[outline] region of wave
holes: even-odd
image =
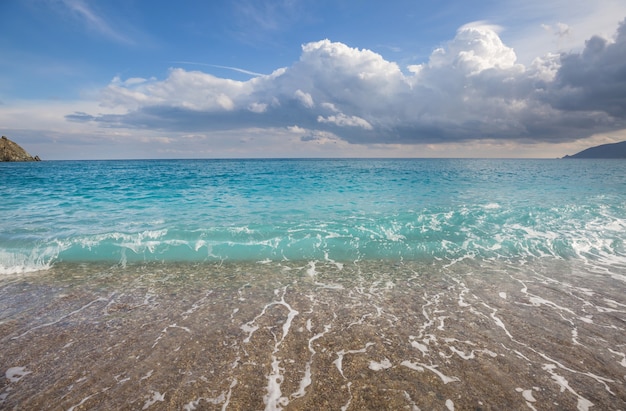
[[[37,241],[19,248],[0,248],[0,274],[13,274],[47,269],[56,262],[108,262],[122,264],[149,261],[226,261],[308,260],[355,261],[374,259],[404,260],[428,260],[495,259],[522,262],[528,259],[549,257],[563,259],[579,259],[593,265],[626,268],[626,221],[617,214],[604,210],[592,210],[583,207],[560,209],[511,210],[493,203],[484,206],[460,207],[456,209],[411,211],[389,215],[360,215],[324,220],[295,221],[276,224],[238,225],[206,228],[168,227],[132,232],[116,232],[88,233]]]
[[[47,249],[35,248],[27,252],[13,252],[0,250],[0,275],[15,274],[19,274],[46,270],[50,268],[58,255],[58,251],[53,249]]]

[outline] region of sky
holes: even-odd
[[[1,0],[0,5],[0,132],[42,159],[353,157],[509,157],[552,158],[572,154],[594,145],[626,140],[626,1],[622,0],[412,0],[283,0],[173,1],[153,0]]]

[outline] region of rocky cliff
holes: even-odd
[[[37,156],[33,157],[27,153],[24,149],[14,142],[10,140],[7,137],[3,136],[0,139],[0,162],[13,162],[36,161],[40,161],[40,158]]]

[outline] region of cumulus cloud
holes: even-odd
[[[626,128],[626,22],[621,24],[614,39],[590,38],[581,53],[540,56],[528,67],[518,63],[513,49],[502,42],[497,26],[476,22],[461,27],[453,39],[433,51],[427,62],[402,69],[395,63],[372,51],[350,47],[342,43],[324,40],[303,45],[300,59],[292,65],[246,81],[237,81],[173,67],[165,79],[115,79],[102,91],[101,106],[117,110],[117,114],[74,113],[67,116],[67,120],[97,123],[104,127],[122,127],[185,132],[255,128],[303,129],[303,141],[315,141],[330,136],[352,143],[383,144],[417,144],[487,139],[558,142],[571,141],[597,133]]]
[[[306,108],[313,108],[314,104],[312,96],[308,93],[303,92],[302,90],[298,89],[294,94],[294,95],[298,101],[299,100]]]

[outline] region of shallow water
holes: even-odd
[[[477,262],[469,259],[455,264],[376,261],[340,264],[318,262],[216,263],[156,263],[131,265],[58,264],[46,272],[4,278],[0,286],[0,362],[6,377],[0,384],[0,405],[7,409],[243,409],[341,409],[345,410],[510,409],[625,409],[626,400],[626,275],[593,270],[577,261],[543,259],[517,266],[494,261]]]
[[[0,165],[0,408],[57,410],[162,409],[278,410],[323,409],[350,410],[510,410],[626,410],[626,161],[494,160],[288,160],[160,161],[49,162]]]

